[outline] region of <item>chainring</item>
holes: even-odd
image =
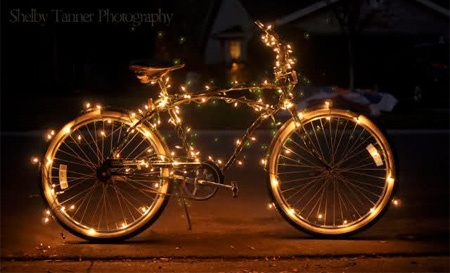
[[[199,165],[191,167],[184,171],[185,180],[184,189],[185,192],[190,198],[201,201],[209,199],[215,195],[219,187],[212,185],[201,184],[197,181],[202,180],[224,184],[224,177],[219,167],[214,163],[209,161],[205,161]]]

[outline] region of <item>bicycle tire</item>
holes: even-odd
[[[314,236],[333,238],[350,236],[365,230],[379,220],[388,208],[395,189],[396,179],[394,155],[384,134],[374,123],[364,116],[345,110],[324,108],[299,113],[300,125],[291,118],[282,126],[272,142],[266,166],[269,174],[269,193],[275,206],[281,215],[294,227]]]
[[[108,180],[101,181],[98,175],[99,167],[102,161],[110,156],[114,146],[118,144],[132,126],[138,122],[138,118],[125,112],[97,109],[80,116],[65,125],[54,137],[48,145],[41,168],[41,194],[50,214],[67,230],[78,237],[91,241],[102,242],[108,242],[128,239],[140,233],[157,220],[167,204],[171,187],[169,178],[170,168],[156,168],[152,171],[157,175],[153,178],[146,175],[135,174],[127,175],[111,175]],[[158,132],[150,129],[146,125],[140,124],[134,128],[130,136],[130,141],[120,152],[120,159],[136,159],[145,153],[149,156],[165,157],[169,155],[168,149]]]

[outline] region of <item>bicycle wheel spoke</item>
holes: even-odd
[[[387,200],[392,194],[392,186],[387,183],[387,176],[392,174],[392,160],[391,152],[382,140],[384,138],[380,131],[366,119],[360,118],[355,119],[355,114],[339,110],[330,109],[304,114],[301,126],[290,125],[283,128],[289,132],[280,134],[279,144],[275,144],[276,157],[269,156],[269,168],[274,199],[282,214],[293,221],[289,222],[296,227],[312,233],[336,236],[356,232],[379,216],[381,211],[386,207]]]
[[[106,110],[89,112],[79,117],[70,124],[71,131],[64,134],[58,134],[46,155],[46,159],[51,157],[50,164],[43,166],[48,176],[43,176],[42,185],[53,211],[61,211],[54,215],[60,220],[65,223],[70,231],[87,238],[98,238],[103,239],[124,238],[135,233],[147,223],[154,221],[167,202],[168,195],[166,193],[169,188],[166,183],[161,182],[161,177],[169,175],[169,169],[159,168],[147,169],[132,165],[121,168],[112,168],[104,161],[112,156],[112,151],[117,153],[113,155],[121,160],[132,162],[141,159],[152,160],[151,156],[157,154],[166,156],[167,152],[159,138],[143,125],[135,126],[129,115]],[[115,148],[120,145],[120,151]]]

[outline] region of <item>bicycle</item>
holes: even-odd
[[[373,225],[388,208],[396,185],[394,156],[386,138],[378,127],[367,118],[351,111],[333,108],[328,102],[321,107],[297,112],[293,92],[298,76],[293,68],[292,48],[280,39],[271,26],[266,26],[257,21],[257,26],[261,29],[263,42],[275,51],[274,83],[265,83],[258,87],[276,91],[277,101],[272,104],[242,96],[235,96],[236,91],[251,90],[255,87],[236,86],[228,89],[208,90],[198,94],[191,94],[182,87],[182,92],[174,94],[170,93],[169,73],[184,66],[180,65],[161,68],[137,66],[131,66],[137,77],[145,84],[157,84],[160,92],[159,97],[155,102],[149,100],[145,110],[136,113],[98,107],[88,108],[52,136],[40,167],[40,189],[48,211],[66,230],[83,239],[103,242],[128,239],[140,233],[156,221],[166,206],[170,197],[175,196],[181,199],[207,200],[213,196],[219,188],[228,188],[236,198],[238,191],[237,183],[225,184],[224,173],[235,163],[246,142],[262,123],[282,111],[288,112],[290,117],[278,130],[273,138],[263,163],[268,176],[267,184],[273,204],[284,219],[296,228],[314,236],[334,238],[353,235]],[[221,100],[231,104],[247,105],[260,113],[236,144],[235,150],[225,163],[203,158],[187,139],[191,129],[183,125],[179,111],[182,105],[193,103],[203,103],[209,100]],[[160,116],[163,112],[167,114],[182,144],[179,148],[184,152],[183,156],[174,156],[158,130]]]

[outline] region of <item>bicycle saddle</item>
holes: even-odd
[[[142,82],[147,83],[151,80],[155,80],[162,77],[163,76],[169,72],[175,70],[180,69],[185,66],[184,64],[180,64],[178,65],[171,66],[165,67],[153,67],[137,65],[132,65],[131,64],[130,69],[137,74],[137,76]]]

